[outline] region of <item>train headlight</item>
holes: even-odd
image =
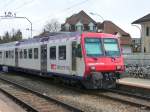
[[[121,70],[122,66],[121,68],[121,65],[117,65],[116,68],[116,70]]]
[[[95,71],[96,70],[95,66],[90,66],[91,71]]]

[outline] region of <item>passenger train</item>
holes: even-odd
[[[118,38],[111,34],[99,33],[85,32],[81,33],[77,32],[61,32],[57,33],[50,33],[48,36],[44,37],[29,38],[29,39],[3,44],[0,45],[0,65],[3,71],[12,70],[25,72],[43,76],[60,78],[79,82],[89,89],[112,88],[116,87],[116,80],[119,75],[124,71],[124,63]]]

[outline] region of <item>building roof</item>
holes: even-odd
[[[121,36],[120,39],[121,40],[121,44],[124,45],[131,45],[131,38],[130,34],[126,32],[119,27],[111,21],[104,21],[104,22],[100,24],[101,23],[97,23],[98,30],[99,29],[103,29],[101,30],[105,33],[115,34],[115,36],[118,32]]]
[[[102,24],[98,23],[98,28],[102,29],[107,33],[116,34],[118,31],[121,35],[125,36],[129,36],[129,33],[126,32],[119,27],[111,21],[104,21]]]
[[[82,10],[83,11],[78,12],[80,13],[75,14],[74,13],[71,17],[67,18],[65,23],[71,24],[75,24],[80,21],[82,24],[89,24],[90,22],[94,22],[92,23],[96,24],[96,22]]]
[[[131,23],[133,24],[138,24],[144,22],[150,21],[150,14],[148,14],[143,17],[134,21],[134,22]]]

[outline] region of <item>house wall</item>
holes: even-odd
[[[70,24],[66,23],[65,26],[65,30],[68,31],[69,31],[70,27]]]
[[[122,51],[123,54],[130,53],[132,53],[132,50],[130,45],[121,45]]]
[[[84,29],[83,26],[83,25],[80,21],[76,23],[78,24],[74,25],[76,26],[76,30],[80,32],[81,31]]]
[[[146,53],[150,53],[150,22],[144,22],[146,23],[142,23],[141,26],[142,31],[141,35],[142,41],[141,39],[142,45],[142,49],[143,47],[142,51],[144,52],[145,51]],[[146,32],[147,28],[148,26],[149,28],[149,35],[146,34],[147,30]],[[145,47],[145,50],[144,49]]]
[[[74,23],[75,26],[75,31],[80,31],[78,32],[86,31],[88,30],[85,30],[83,23],[81,23],[80,21],[78,22],[75,24]],[[86,25],[90,28],[89,29],[88,31],[92,31],[96,32],[96,25],[94,23],[90,22],[90,23]],[[64,25],[64,31],[74,31],[72,28],[71,30],[71,25],[67,23]]]

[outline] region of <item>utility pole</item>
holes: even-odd
[[[1,19],[26,19],[30,24],[30,28],[31,32],[30,35],[32,39],[32,22],[26,17],[20,17],[16,16],[16,13],[9,12],[5,12],[5,15],[4,16],[0,16]]]
[[[144,40],[142,36],[142,31],[140,27],[136,25],[132,24],[132,26],[136,27],[140,32],[141,44],[141,52],[144,53]]]
[[[104,19],[101,15],[96,13],[90,12],[91,15],[95,15],[100,17],[102,20],[103,23]]]

